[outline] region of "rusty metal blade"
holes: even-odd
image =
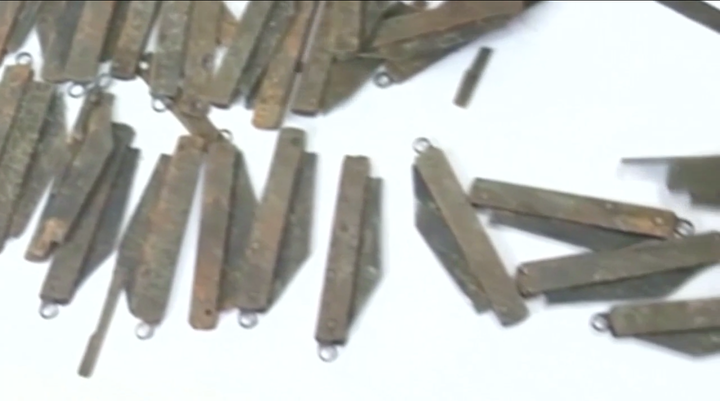
[[[12,65],[5,68],[0,85],[0,155],[4,154],[8,137],[17,114],[23,96],[29,83],[33,78],[33,71],[31,66],[27,65]]]
[[[720,329],[720,298],[711,298],[700,300],[660,302],[636,305],[624,305],[614,306],[606,316],[608,323],[613,335],[617,337],[635,336],[649,334],[674,333],[686,331],[694,331],[706,329]]]
[[[186,51],[188,28],[193,2],[189,1],[164,1],[160,6],[158,41],[154,56],[150,65],[149,85],[151,94],[156,97],[165,98],[172,98],[176,95],[182,84],[184,63]]]
[[[466,108],[469,104],[480,79],[492,54],[492,49],[486,47],[482,47],[477,54],[470,67],[465,72],[456,93],[453,103],[459,107]]]
[[[607,283],[681,269],[711,264],[720,261],[720,233],[712,233],[664,241],[652,241],[623,249],[576,255],[526,263],[519,266],[517,282],[522,294],[533,295],[556,290]]]
[[[131,1],[117,1],[113,10],[108,26],[100,58],[101,63],[112,59],[121,33],[127,21],[128,12],[133,2]]]
[[[84,8],[86,1],[65,1],[63,10],[57,15],[53,24],[51,24],[51,34],[44,54],[44,58],[41,73],[42,78],[46,81],[56,83],[66,81],[65,68],[71,49],[73,38]]]
[[[193,199],[198,176],[203,159],[204,141],[197,137],[183,136],[179,140],[174,154],[170,162],[157,205],[151,213],[149,235],[143,248],[142,261],[137,267],[130,303],[131,312],[146,325],[153,328],[162,321],[166,311],[182,242]]]
[[[35,25],[40,9],[44,2],[33,0],[31,1],[23,1],[21,9],[17,15],[6,43],[6,51],[10,53],[18,51],[25,43],[30,32]]]
[[[45,56],[51,40],[56,28],[56,23],[65,8],[66,1],[59,0],[61,1],[43,1],[37,17],[37,22],[36,27],[42,53]]]
[[[526,186],[518,185],[483,179],[476,179],[470,190],[470,202],[477,207],[503,210],[590,225],[613,230],[662,238],[668,238],[673,236],[680,222],[678,218],[672,211],[618,202]]]
[[[4,57],[7,52],[9,39],[11,38],[12,32],[16,23],[16,18],[23,7],[23,1],[4,1],[0,3],[0,57]]]
[[[254,110],[252,122],[256,128],[267,129],[277,129],[282,125],[293,87],[299,62],[302,56],[308,35],[313,22],[318,1],[300,1],[299,6],[299,11],[292,24],[278,51],[270,63],[254,103]]]
[[[128,6],[127,17],[119,33],[112,57],[111,70],[111,74],[114,78],[123,79],[131,79],[135,77],[138,65],[141,58],[157,14],[158,6],[159,1],[130,1]]]
[[[237,20],[234,16],[232,12],[227,6],[226,2],[219,0],[208,0],[211,1],[215,1],[221,3],[222,12],[221,17],[220,25],[218,30],[218,34],[217,43],[222,46],[229,46],[234,36],[235,30],[238,24]]]
[[[332,13],[330,32],[330,48],[336,57],[342,60],[349,58],[360,51],[365,32],[363,31],[366,5],[366,1],[354,1],[346,0],[344,1],[332,1],[331,15]]]
[[[116,1],[106,1],[86,1],[76,27],[64,69],[65,78],[73,82],[86,83],[92,82],[97,74],[106,37]]]
[[[503,265],[489,237],[480,224],[452,168],[443,151],[436,147],[430,145],[416,156],[415,166],[444,219],[454,236],[468,264],[468,270],[478,281],[490,301],[491,307],[503,325],[517,324],[528,316],[528,310]]]

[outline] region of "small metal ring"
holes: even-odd
[[[595,314],[591,319],[590,323],[592,328],[598,332],[606,332],[610,329],[610,325],[607,314],[603,313]]]
[[[168,110],[168,100],[164,98],[158,97],[153,97],[152,100],[151,105],[153,110],[159,113],[160,113],[164,112]]]
[[[233,142],[234,140],[234,138],[232,132],[228,129],[223,129],[219,130],[220,134],[226,138],[229,142]]]
[[[324,362],[329,363],[334,362],[338,358],[339,354],[337,347],[335,345],[323,344],[318,345],[318,357]]]
[[[135,329],[135,334],[138,339],[143,340],[147,340],[153,337],[154,333],[154,327],[144,322],[140,322]]]
[[[426,138],[422,137],[421,138],[417,138],[413,143],[413,149],[417,154],[421,154],[428,150],[432,145],[430,141]]]
[[[690,236],[695,233],[695,228],[694,224],[690,221],[686,219],[679,219],[674,229],[674,233],[676,237],[682,238]]]
[[[373,80],[374,83],[377,87],[382,88],[387,88],[391,86],[395,83],[394,79],[386,72],[383,71],[378,73],[374,75]]]
[[[39,310],[39,313],[42,318],[48,320],[52,319],[58,316],[59,312],[59,306],[54,303],[42,303]]]
[[[106,73],[100,73],[102,74],[98,75],[93,83],[93,86],[101,89],[105,89],[109,88],[112,83],[112,77],[110,74]]]
[[[146,71],[150,69],[150,64],[148,60],[144,58],[138,61],[138,68],[142,71]]]
[[[238,322],[240,326],[246,329],[251,329],[255,327],[258,323],[258,317],[256,313],[252,312],[245,312],[241,311],[238,316]]]
[[[72,82],[74,83],[71,83],[67,90],[68,95],[72,98],[80,98],[84,96],[87,92],[87,86],[80,83]]]
[[[28,65],[28,66],[33,64],[33,58],[31,54],[27,52],[20,52],[22,53],[18,53],[15,57],[15,63],[19,65]]]

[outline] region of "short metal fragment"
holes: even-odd
[[[188,28],[193,2],[189,1],[165,1],[160,4],[159,26],[157,46],[150,67],[149,83],[151,95],[157,98],[172,98],[176,96],[182,84],[184,63],[186,51]]]
[[[33,160],[23,184],[21,195],[14,212],[9,233],[10,237],[18,237],[23,234],[34,212],[40,203],[45,192],[53,178],[59,177],[58,172],[62,170],[68,161],[66,143],[65,106],[63,93],[56,93],[49,107],[46,120],[43,125],[39,141]]]
[[[313,22],[318,3],[317,1],[300,1],[298,13],[291,25],[287,34],[283,40],[279,49],[268,66],[267,70],[254,103],[254,110],[252,123],[256,128],[265,129],[277,129],[282,125],[293,87],[298,64],[302,56],[308,35]]]
[[[321,18],[317,32],[314,36],[305,65],[300,78],[299,86],[291,107],[293,113],[304,115],[314,115],[318,113],[322,107],[323,97],[328,79],[329,73],[333,60],[333,54],[329,48],[332,38],[331,33],[333,18],[332,7],[335,1],[325,1],[321,10]]]
[[[364,34],[363,30],[365,13],[366,1],[353,1],[345,0],[343,1],[333,1],[331,9],[330,48],[335,56],[341,60],[349,58],[360,51]]]
[[[116,1],[106,1],[86,1],[76,27],[64,69],[65,78],[73,82],[86,84],[93,81],[98,72],[106,37]]]
[[[335,347],[347,343],[351,326],[381,277],[380,234],[381,179],[370,177],[370,160],[362,156],[345,157],[340,181],[331,241],[315,337],[320,347],[319,356],[325,360],[333,359],[336,352]]]
[[[123,79],[131,79],[135,77],[137,69],[139,63],[156,17],[158,8],[158,1],[129,1],[126,19],[118,35],[112,56],[111,69],[111,74],[114,78]]]
[[[650,241],[621,249],[582,254],[525,263],[519,267],[517,281],[521,293],[526,296],[550,293],[555,293],[554,302],[565,302],[589,300],[609,300],[664,296],[681,284],[700,267],[706,266],[720,261],[720,233],[711,233],[664,241]],[[672,281],[666,276],[662,283],[656,281],[651,284],[642,285],[642,278],[650,278],[654,275],[675,272]]]
[[[150,214],[148,234],[142,247],[140,262],[136,265],[130,293],[130,309],[133,315],[141,321],[137,334],[141,339],[147,338],[162,321],[165,315],[175,274],[176,267],[193,199],[199,172],[203,159],[204,140],[196,137],[184,136],[179,139],[164,180],[157,204]]]
[[[711,355],[720,352],[720,305],[720,297],[694,300],[657,302],[653,303],[615,306],[607,313],[596,315],[591,322],[595,329],[601,331],[608,331],[616,338],[632,337],[691,356],[698,357]]]
[[[18,107],[17,115],[8,133],[6,149],[0,161],[0,249],[4,246],[5,241],[8,236],[14,213],[17,208],[24,184],[39,142],[41,138],[41,133],[53,100],[54,86],[50,84],[38,82],[29,82]]]
[[[686,228],[691,228],[691,224],[680,219],[672,211],[651,207],[635,205],[556,191],[483,179],[475,179],[469,193],[470,201],[475,207],[503,210],[542,217],[551,218],[625,232],[661,238],[669,238]]]
[[[76,224],[83,208],[88,204],[92,191],[101,175],[113,149],[112,126],[111,120],[114,95],[107,93],[103,93],[101,103],[94,111],[89,122],[88,136],[85,138],[45,207],[41,220],[25,255],[26,259],[32,261],[37,261],[46,259],[57,245],[63,243]]]
[[[8,50],[8,43],[12,35],[12,32],[16,23],[16,19],[22,8],[24,1],[4,1],[0,3],[0,57],[4,57]]]
[[[54,83],[65,82],[67,79],[65,75],[66,67],[76,29],[82,14],[86,1],[64,1],[64,7],[56,17],[50,28],[51,32],[46,49],[43,55],[44,59],[41,73],[43,80]]]
[[[492,1],[476,2],[457,1],[447,2],[440,7],[410,14],[392,19],[380,27],[372,46],[374,50],[380,57],[388,59],[398,59],[411,58],[422,54],[436,52],[457,46],[483,33],[499,28],[524,9],[522,1]]]
[[[134,212],[120,244],[116,263],[98,324],[89,340],[81,363],[78,372],[79,376],[90,377],[93,372],[113,316],[123,290],[127,290],[128,300],[132,295],[131,288],[135,267],[141,265],[143,258],[143,248],[148,237],[151,222],[150,217],[157,204],[170,160],[170,156],[164,155],[158,159],[152,175]]]
[[[276,6],[274,7],[262,32],[256,43],[256,49],[246,66],[241,76],[237,89],[238,95],[245,97],[245,106],[249,108],[253,105],[258,90],[263,77],[266,72],[271,61],[279,50],[283,40],[286,36],[291,25],[295,18],[298,11],[297,1],[278,1]]]
[[[220,2],[204,1],[195,2],[191,8],[184,64],[184,78],[182,86],[183,102],[177,104],[181,111],[188,114],[200,116],[205,115],[209,112],[209,104],[201,97],[201,93],[207,85],[211,82],[215,66],[215,56],[217,32],[222,8]]]
[[[237,95],[237,89],[240,79],[257,47],[257,41],[268,21],[272,11],[278,2],[274,1],[251,1],[248,5],[235,30],[233,39],[224,58],[221,63],[205,95],[208,102],[219,107],[229,107]]]
[[[305,132],[294,128],[283,128],[279,136],[264,193],[256,209],[247,247],[243,256],[241,277],[233,305],[241,310],[240,323],[245,328],[253,327],[257,320],[257,313],[266,312],[277,299],[307,257],[309,250],[309,244],[313,207],[313,201],[316,161],[316,156],[305,151]]]
[[[492,49],[486,47],[482,47],[477,54],[470,67],[465,72],[454,99],[454,104],[465,109],[468,106],[480,79],[492,54]]]
[[[478,220],[447,158],[442,150],[430,144],[428,140],[421,138],[416,141],[414,149],[418,152],[413,169],[416,204],[416,226],[440,261],[474,304],[476,310],[481,311],[489,305],[503,325],[507,326],[521,322],[528,316],[528,310],[492,244],[490,239]]]
[[[128,13],[133,2],[134,1],[117,1],[113,10],[108,26],[100,58],[101,63],[112,59],[121,33],[127,21]]]
[[[42,304],[41,309],[41,316],[45,310],[54,310],[55,306],[49,305],[66,305],[70,303],[80,284],[92,271],[86,268],[87,259],[100,227],[100,221],[106,210],[114,184],[120,175],[121,169],[130,144],[134,137],[134,131],[126,125],[113,125],[113,151],[94,188],[86,205],[82,211],[77,223],[64,242],[58,246],[42,287],[40,294]],[[54,317],[54,315],[42,317]]]
[[[30,0],[26,1],[22,1],[22,5],[20,10],[16,17],[10,33],[6,43],[6,50],[9,54],[17,51],[25,44],[26,40],[35,24],[38,16],[39,11],[44,2],[43,1]]]
[[[686,0],[682,1],[656,1],[660,4],[705,27],[718,33],[720,33],[720,11],[716,8],[704,1],[696,0]]]
[[[209,146],[203,191],[202,219],[199,238],[192,299],[189,321],[193,328],[203,330],[213,329],[217,326],[219,315],[223,308],[222,290],[224,281],[229,278],[226,266],[235,262],[228,257],[232,248],[241,248],[244,244],[244,240],[237,244],[232,237],[232,230],[243,230],[245,239],[249,230],[251,221],[245,220],[243,226],[234,225],[233,217],[249,212],[251,217],[255,206],[255,201],[251,188],[236,188],[237,185],[249,186],[249,181],[245,179],[246,173],[242,153],[237,150],[233,144],[227,141],[214,142]],[[241,198],[235,199],[236,193],[250,190],[251,202]]]

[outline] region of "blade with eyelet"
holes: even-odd
[[[129,1],[126,19],[118,34],[118,37],[113,50],[110,73],[113,77],[119,79],[131,79],[135,77],[138,66],[157,15],[159,1],[143,1]]]
[[[153,96],[164,98],[174,98],[182,85],[184,63],[186,50],[189,22],[194,2],[188,1],[165,1],[160,3],[160,8],[158,20],[158,38],[156,50],[150,66],[149,82],[150,92]]]
[[[100,1],[86,1],[78,21],[64,68],[64,77],[70,81],[84,84],[93,82],[98,72],[106,37],[114,9],[117,1],[98,0]]]

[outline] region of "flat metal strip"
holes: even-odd
[[[209,111],[209,103],[200,96],[205,87],[211,82],[215,67],[215,55],[217,34],[222,8],[220,2],[204,1],[194,3],[192,8],[189,22],[188,35],[184,65],[184,78],[182,86],[183,98],[181,103],[177,103],[179,108],[185,113],[199,116],[206,115]]]
[[[315,337],[318,343],[332,345],[346,343],[349,333],[357,276],[359,254],[362,247],[363,219],[366,197],[366,191],[370,177],[370,162],[367,157],[346,157],[343,163],[337,199],[329,253],[327,261],[324,283]]]
[[[240,78],[237,89],[238,94],[245,98],[245,106],[251,108],[253,104],[262,79],[275,55],[278,52],[283,40],[286,36],[291,25],[297,15],[298,9],[296,1],[278,1],[276,6],[272,10],[267,22],[262,32],[257,41],[255,50]]]
[[[491,56],[493,52],[493,50],[487,47],[481,47],[471,65],[465,72],[456,93],[454,100],[454,104],[459,107],[465,108],[469,105],[475,90]]]
[[[54,83],[64,82],[66,80],[65,73],[65,68],[71,48],[76,29],[85,5],[86,1],[65,1],[64,8],[57,16],[51,27],[52,33],[49,38],[44,57],[41,73],[43,80]]]
[[[27,65],[10,65],[5,68],[2,79],[0,82],[0,155],[4,154],[8,137],[18,112],[21,100],[30,82],[32,82],[34,74],[31,66]]]
[[[366,305],[382,276],[382,234],[381,230],[382,216],[383,184],[381,178],[371,178],[367,184],[365,205],[363,214],[362,239],[362,246],[359,254],[355,293],[351,315],[351,325],[355,321]]]
[[[65,67],[64,77],[73,82],[84,83],[91,83],[95,78],[98,72],[104,44],[116,1],[97,0],[99,1],[86,1],[75,31]]]
[[[137,69],[157,14],[159,1],[146,1],[130,1],[128,7],[127,15],[125,23],[122,27],[113,52],[111,66],[111,74],[114,78],[121,79],[131,79],[135,77]]]
[[[660,4],[707,28],[717,33],[720,33],[720,10],[703,1],[695,0],[685,0],[683,1],[656,1]]]
[[[283,128],[279,135],[264,193],[256,210],[249,241],[249,245],[244,256],[244,270],[238,296],[238,308],[250,312],[261,312],[269,308],[272,295],[276,269],[288,215],[292,202],[292,198],[305,149],[305,132],[294,128]]]
[[[333,54],[330,49],[332,38],[331,33],[333,18],[332,7],[335,1],[325,1],[321,12],[319,26],[317,32],[314,36],[300,79],[299,86],[291,107],[293,113],[304,115],[316,115],[321,109],[329,74],[333,60]]]
[[[12,218],[12,222],[9,232],[9,236],[18,237],[23,234],[31,219],[32,215],[40,203],[45,192],[53,178],[61,176],[57,173],[62,171],[67,162],[65,112],[64,94],[56,93],[52,101],[40,135],[40,140],[24,183],[20,198]]]
[[[225,141],[209,145],[202,192],[202,215],[198,242],[193,289],[189,320],[190,324],[194,329],[208,330],[216,328],[219,318],[219,307],[221,284],[223,270],[226,260],[228,247],[238,245],[229,243],[228,238],[230,234],[230,217],[235,179],[234,175],[237,152],[233,144]]]
[[[443,151],[431,145],[421,151],[415,161],[415,165],[448,225],[452,231],[467,261],[469,270],[479,281],[490,302],[492,308],[502,324],[507,325],[518,323],[527,317],[528,310],[488,236],[482,227]]]
[[[193,200],[199,172],[203,159],[203,150],[205,143],[199,137],[183,136],[179,140],[167,173],[157,206],[151,214],[151,228],[143,252],[143,262],[137,268],[134,292],[131,302],[131,310],[136,317],[151,328],[161,323],[166,312],[180,250]]]
[[[159,26],[157,46],[150,67],[150,77],[149,81],[150,93],[154,96],[164,98],[173,98],[181,87],[183,76],[183,71],[186,49],[189,20],[192,9],[193,1],[165,1],[160,4]]]
[[[116,3],[109,21],[102,50],[100,57],[100,62],[105,62],[111,60],[121,33],[127,21],[128,12],[133,2],[124,0],[122,1],[116,1]]]
[[[225,56],[216,72],[213,80],[205,94],[207,101],[218,107],[229,107],[235,99],[240,78],[256,49],[257,41],[268,21],[273,8],[277,6],[277,1],[251,1],[247,6],[234,32],[234,36]]]
[[[28,1],[23,1],[22,6],[15,20],[6,43],[6,52],[11,53],[18,51],[25,43],[31,31],[36,23],[39,11],[44,2],[35,0],[30,0]]]
[[[207,0],[210,1],[216,1],[221,3],[221,18],[218,33],[217,43],[222,46],[228,47],[232,42],[238,22],[234,15],[225,2],[220,0]]]
[[[720,298],[705,299],[685,301],[669,301],[635,305],[624,305],[614,306],[606,316],[609,327],[615,337],[623,337],[650,334],[675,333],[686,331],[695,331],[720,328]]]
[[[31,165],[54,94],[54,85],[38,82],[29,82],[19,106],[16,118],[8,134],[6,151],[0,161],[0,247],[2,247],[8,235],[13,216],[20,198],[24,182]]]
[[[129,286],[134,268],[142,262],[142,252],[149,226],[150,212],[156,207],[157,203],[170,159],[168,155],[162,155],[157,161],[152,175],[143,192],[141,199],[132,216],[119,247],[116,263],[100,317],[95,330],[89,339],[78,372],[79,376],[90,377],[93,372],[120,297],[123,290]]]
[[[0,3],[0,57],[4,57],[7,52],[7,46],[16,22],[16,18],[21,11],[24,1],[4,1]]]
[[[656,208],[613,201],[527,186],[519,185],[484,179],[475,179],[469,193],[470,202],[476,207],[496,209],[563,220],[600,227],[608,229],[662,238],[669,238],[673,236],[680,222],[678,218],[672,211]]]
[[[255,100],[252,120],[252,124],[257,128],[266,129],[277,129],[282,125],[289,102],[298,67],[314,18],[318,3],[317,1],[300,1],[299,6],[299,11],[282,43],[280,48],[270,63]]]
[[[124,156],[134,136],[134,131],[122,130],[113,130],[114,145],[112,153],[86,205],[83,209],[76,224],[63,243],[58,246],[55,252],[40,293],[41,301],[45,304],[65,305],[70,303],[81,281],[84,266],[95,235],[99,226],[99,221],[107,204],[113,184],[120,170]]]
[[[74,139],[80,142],[84,140],[88,133],[88,128],[89,121],[95,109],[102,104],[103,96],[103,92],[102,88],[96,86],[88,89],[85,96],[84,96],[79,110],[76,116],[76,118],[71,130],[71,133]]]
[[[56,1],[42,1],[42,5],[39,11],[36,24],[38,37],[40,44],[42,54],[45,56],[51,40],[56,28],[56,23],[65,8],[67,2],[62,0]]]
[[[664,241],[652,241],[623,249],[576,255],[526,263],[519,266],[517,282],[523,294],[532,295],[550,291],[596,284],[606,283],[679,269],[695,267],[714,263],[720,261],[720,233],[712,232],[706,234]]]
[[[334,1],[331,9],[332,17],[332,21],[330,31],[330,47],[335,56],[340,59],[347,59],[360,51],[362,42],[364,37],[364,22],[366,3],[365,1],[355,1],[345,0],[343,1]]]
[[[50,201],[46,206],[44,213],[26,253],[26,259],[31,260],[43,260],[48,257],[56,245],[61,244],[75,225],[81,212],[86,205],[95,186],[105,167],[113,148],[112,127],[111,121],[114,98],[113,94],[103,93],[102,103],[94,112],[90,120],[88,134],[74,158],[72,164],[64,174],[63,178]]]

